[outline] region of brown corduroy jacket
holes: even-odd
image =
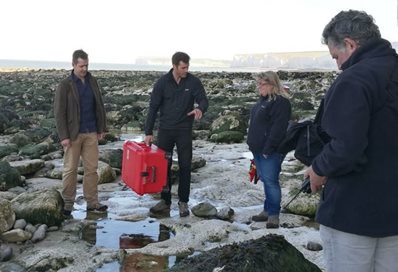
[[[80,108],[79,93],[71,75],[69,77],[61,81],[56,90],[54,101],[54,112],[56,125],[60,141],[68,138],[72,141],[76,139],[79,133],[80,119]],[[95,98],[95,103],[97,126],[97,132],[98,134],[106,132],[106,115],[103,101],[99,86],[96,79],[88,73],[87,79],[88,79]]]

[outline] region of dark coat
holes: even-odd
[[[312,166],[314,171],[319,175],[329,177],[322,193],[320,204],[316,219],[321,224],[344,232],[373,237],[381,237],[398,235],[398,119],[398,76],[397,55],[388,41],[379,39],[368,42],[356,50],[353,54],[342,66],[343,71],[337,78],[328,91],[325,98],[324,113],[322,119],[322,127],[332,139],[314,160]],[[387,95],[387,85],[394,95]],[[391,82],[394,77],[395,83]]]
[[[288,99],[277,95],[275,100],[268,100],[268,96],[266,97],[261,97],[253,107],[251,110],[249,128],[247,138],[247,143],[251,152],[255,153],[269,155],[276,151],[281,142],[285,137],[287,128],[291,115],[291,105]]]
[[[72,141],[76,139],[79,133],[80,119],[80,108],[79,93],[71,75],[69,77],[61,81],[56,90],[54,101],[54,114],[59,138],[61,141],[68,138]],[[102,96],[96,79],[88,72],[87,78],[94,95],[97,130],[98,134],[106,132],[106,116]]]
[[[194,119],[194,115],[188,116],[186,115],[194,109],[194,103],[198,104],[197,108],[205,113],[208,107],[208,100],[203,86],[200,80],[192,74],[188,73],[186,78],[182,78],[178,85],[175,81],[171,69],[168,73],[162,76],[155,84],[151,95],[149,109],[145,126],[145,135],[152,135],[154,126],[158,110],[160,113],[159,128],[164,129],[192,129]]]

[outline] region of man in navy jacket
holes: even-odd
[[[372,17],[364,12],[350,10],[340,12],[327,24],[323,32],[323,41],[328,47],[331,55],[341,72],[326,94],[322,122],[322,126],[331,139],[306,172],[306,176],[310,177],[312,192],[323,189],[316,219],[320,224],[320,232],[325,252],[327,271],[398,271],[398,139],[398,56],[389,42],[381,38],[379,30]]]

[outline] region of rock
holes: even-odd
[[[116,173],[114,169],[108,164],[101,161],[99,161],[98,164],[98,175],[99,177],[98,184],[108,183],[113,182],[116,178]]]
[[[313,251],[319,251],[323,249],[322,245],[316,242],[310,241],[309,241],[306,246],[307,249]]]
[[[191,210],[194,215],[199,217],[203,217],[207,218],[214,217],[217,215],[217,210],[214,206],[207,202],[203,202],[191,208]]]
[[[26,175],[33,174],[37,171],[44,167],[45,163],[43,160],[39,159],[32,159],[34,160],[30,160],[16,161],[10,162],[10,166],[11,166],[17,169],[21,175]]]
[[[211,125],[211,134],[215,134],[226,131],[238,131],[244,133],[246,132],[247,126],[247,121],[243,120],[240,113],[234,112],[230,112],[215,119]]]
[[[0,264],[0,271],[4,271],[21,272],[25,272],[28,270],[24,268],[24,267],[17,263],[14,263],[10,261]]]
[[[18,170],[13,167],[11,167],[10,163],[5,161],[0,161],[0,186],[5,189],[7,190],[14,187],[23,185],[23,183],[21,179],[21,175]]]
[[[19,219],[15,221],[14,225],[14,229],[20,229],[24,230],[27,224],[27,223],[25,219]]]
[[[257,239],[243,242],[212,249],[195,256],[191,256],[180,261],[168,271],[188,271],[192,272],[213,271],[232,271],[236,272],[255,271],[267,271],[271,272],[290,271],[322,272],[317,266],[309,261],[294,247],[284,239],[281,235],[270,234]]]
[[[34,234],[37,229],[36,227],[29,223],[29,224],[26,225],[25,230],[26,231],[30,232],[30,233]]]
[[[214,134],[211,135],[210,140],[211,141],[218,143],[238,143],[242,142],[244,138],[244,134],[242,132],[236,131],[224,131],[222,132],[221,132]]]
[[[24,134],[22,133],[16,133],[18,134],[14,134],[12,138],[11,137],[10,142],[15,144],[19,147],[22,147],[31,143],[32,142],[30,138]]]
[[[16,216],[12,208],[11,202],[5,199],[1,198],[0,199],[0,233],[10,230],[13,226],[15,222]]]
[[[3,240],[7,242],[15,243],[18,242],[24,242],[31,239],[32,235],[30,232],[19,229],[14,229],[9,231],[8,231],[1,234],[0,237]]]
[[[51,131],[50,129],[41,127],[34,127],[36,128],[29,129],[24,131],[23,134],[27,136],[32,142],[37,143],[38,143],[44,140],[49,136],[50,136],[52,132]]]
[[[40,225],[37,230],[33,233],[32,242],[35,243],[44,239],[46,235],[47,229],[48,229],[47,225],[43,224],[44,225]]]
[[[122,149],[107,149],[105,150],[101,150],[99,159],[104,162],[108,164],[112,167],[121,169],[122,167],[122,157],[123,153]]]
[[[62,181],[58,179],[42,178],[31,178],[26,180],[26,184],[28,188],[28,191],[31,192],[40,190],[51,189],[62,189]]]
[[[230,220],[232,219],[234,214],[234,210],[230,207],[223,207],[219,209],[218,208],[216,217],[219,219],[224,220]]]
[[[17,145],[13,144],[3,145],[1,143],[0,148],[0,158],[2,158],[9,155],[13,153],[17,153],[18,152],[18,148]]]
[[[11,201],[12,207],[14,210],[17,218],[23,218],[27,221],[33,224],[45,224],[49,226],[59,225],[63,222],[64,218],[61,211],[63,207],[63,202],[62,198],[60,194],[56,189],[52,189],[23,193]]]
[[[52,144],[47,142],[41,142],[43,143],[35,144],[29,144],[21,148],[20,152],[18,153],[21,155],[27,156],[34,159],[36,158],[40,158],[41,155],[46,154],[53,150],[54,148]]]
[[[12,258],[13,254],[13,250],[10,246],[3,244],[1,244],[0,247],[0,262],[4,262],[8,261]],[[6,270],[1,270],[1,266],[0,268],[0,271],[4,271]],[[11,271],[15,271],[13,270],[8,270]]]
[[[5,191],[5,192],[0,191],[0,199],[5,199],[10,201],[17,196],[17,194],[9,191]]]

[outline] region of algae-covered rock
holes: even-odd
[[[201,254],[184,259],[170,269],[170,271],[188,271],[192,272],[213,271],[255,272],[253,271],[272,272],[320,272],[321,270],[314,264],[305,258],[301,252],[288,242],[280,235],[270,234],[257,239],[243,242],[212,249]]]
[[[61,211],[63,206],[63,201],[61,195],[57,190],[53,189],[37,191],[29,193],[30,192],[23,193],[11,201],[12,207],[15,212],[18,219],[22,218],[34,225],[37,224],[45,224],[48,226],[56,226],[60,225],[64,218]]]

